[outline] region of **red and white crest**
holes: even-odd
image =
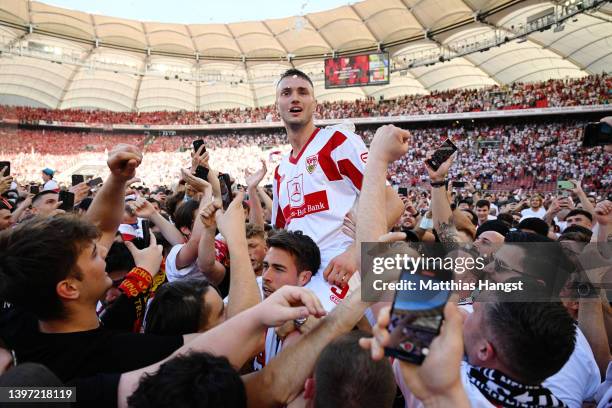
[[[305,161],[306,169],[308,173],[312,174],[316,168],[318,164],[318,155],[313,155],[308,157],[307,157]]]

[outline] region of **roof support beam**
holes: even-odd
[[[63,89],[57,104],[56,109],[61,109],[63,103],[67,93],[72,84],[77,73],[82,69],[82,65],[76,65],[75,65],[73,70],[70,75]],[[94,49],[90,48],[86,55],[81,59],[81,63],[83,64],[90,58],[92,54]]]
[[[254,88],[252,82],[248,79],[250,79],[249,70],[246,61],[246,56],[236,37],[229,24],[224,25],[230,33],[238,48],[242,56],[242,61],[246,79],[249,83],[251,94],[252,102],[251,106],[258,106],[257,100]]]

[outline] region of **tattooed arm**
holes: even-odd
[[[438,235],[441,242],[448,246],[454,247],[461,242],[458,233],[456,226],[454,222],[454,218],[446,191],[446,186],[432,186],[432,195],[431,206],[434,228]],[[448,160],[441,164],[439,168],[434,171],[426,162],[426,166],[431,182],[436,183],[445,181],[449,169],[453,161],[452,155]],[[430,158],[433,152],[429,152],[428,159]]]

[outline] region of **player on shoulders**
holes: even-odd
[[[305,73],[295,69],[291,69],[282,74],[276,90],[276,106],[285,127],[292,150],[281,162],[274,172],[273,205],[272,223],[278,228],[285,228],[292,231],[300,230],[316,242],[321,252],[321,267],[319,273],[314,275],[307,287],[316,293],[328,311],[345,298],[349,290],[349,280],[358,267],[352,239],[342,232],[343,220],[357,201],[361,188],[368,151],[361,137],[342,126],[318,128],[314,125],[314,114],[316,106],[313,83]],[[393,226],[402,213],[403,204],[394,190],[387,185],[386,202],[388,226]]]

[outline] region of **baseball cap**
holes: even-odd
[[[46,168],[42,170],[42,172],[51,177],[54,175],[54,171],[53,170],[49,168]]]

